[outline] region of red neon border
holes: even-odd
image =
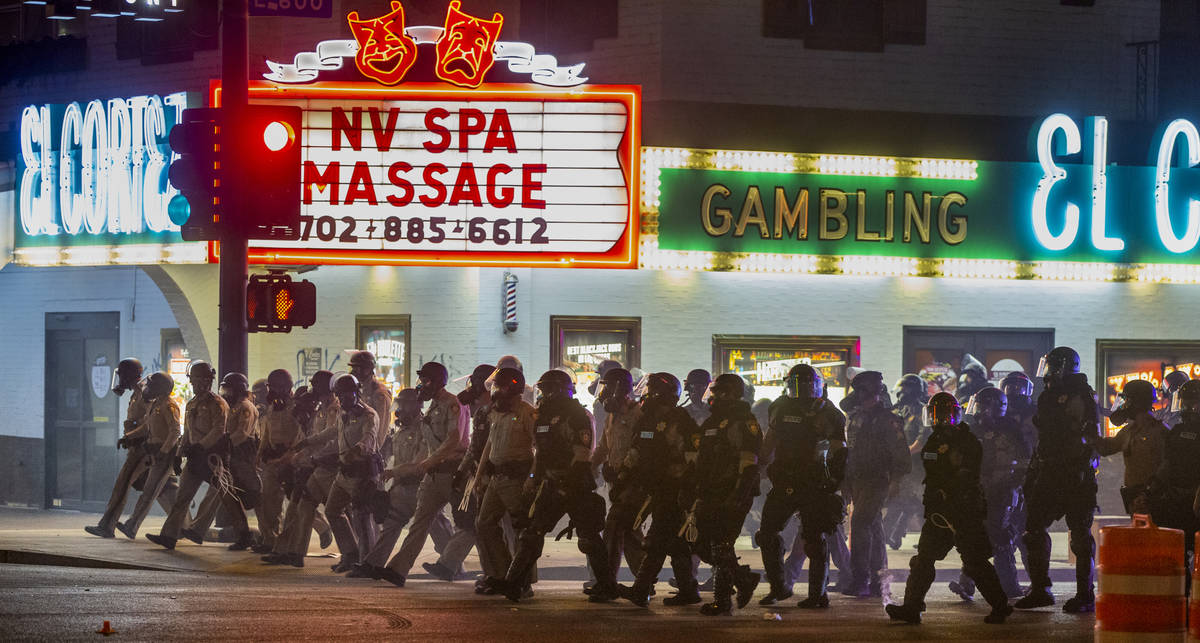
[[[533,84],[487,83],[476,89],[451,87],[438,83],[408,83],[393,87],[366,82],[320,82],[297,86],[287,86],[261,81],[251,81],[249,90],[251,99],[278,98],[325,98],[336,95],[346,95],[354,99],[395,99],[399,97],[421,100],[453,99],[502,100],[584,101],[595,98],[615,99],[625,105],[631,118],[618,151],[626,179],[629,207],[626,231],[610,250],[602,253],[506,253],[498,252],[377,250],[361,251],[326,249],[309,250],[255,248],[252,240],[247,259],[252,264],[356,265],[413,265],[610,268],[636,269],[638,258],[640,183],[641,97],[639,85],[588,85],[557,91]],[[220,82],[215,80],[210,83],[210,105],[220,106]],[[219,241],[209,244],[209,262],[220,261]]]

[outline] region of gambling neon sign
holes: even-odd
[[[29,237],[62,235],[77,236],[175,232],[180,229],[170,221],[166,207],[175,192],[166,179],[167,168],[174,157],[165,137],[186,106],[186,95],[181,92],[164,96],[147,95],[55,105],[29,105],[22,111],[19,134],[22,170],[19,184],[18,208],[21,230]]]

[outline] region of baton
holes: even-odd
[[[479,469],[477,468],[475,473],[465,488],[463,495],[458,507],[460,512],[464,512],[468,511],[471,496],[474,494],[476,484],[478,477]]]
[[[636,517],[633,527],[634,530],[640,530],[646,516],[644,515],[651,502],[651,497],[647,496],[640,509]]]
[[[530,505],[527,517],[530,519],[534,518],[535,509],[544,489],[547,480],[544,477],[539,485],[534,498]]]
[[[687,542],[695,543],[698,537],[698,532],[695,525],[695,511],[698,503],[698,499],[693,501],[683,525],[681,527],[677,534],[677,537],[684,537]]]

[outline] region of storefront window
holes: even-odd
[[[410,385],[411,318],[407,315],[389,315],[385,316],[356,316],[356,349],[372,351],[376,359],[376,376],[387,382],[394,394]]]
[[[576,380],[577,397],[585,404],[591,404],[590,386],[597,376],[596,367],[604,360],[616,360],[629,370],[640,366],[640,318],[624,317],[599,317],[551,316],[550,321],[551,368],[563,366],[571,370]]]
[[[1054,333],[1052,329],[905,327],[904,328],[904,348],[903,367],[905,373],[915,373],[925,380],[929,395],[944,391],[956,393],[959,378],[972,361],[979,363],[986,372],[988,381],[996,386],[1010,372],[1021,371],[1033,378],[1040,358],[1053,347]]]
[[[820,370],[825,380],[828,398],[837,403],[845,396],[848,384],[847,367],[859,365],[860,350],[858,337],[828,336],[713,335],[713,374],[734,373],[740,375],[755,387],[754,399],[774,399],[782,394],[787,373],[796,364],[807,363]]]
[[[165,366],[164,370],[171,376],[174,382],[174,388],[172,395],[176,402],[182,405],[194,395],[187,374],[190,358],[180,328],[170,328],[160,330],[161,346],[161,363]],[[149,371],[145,374],[149,376]]]
[[[1128,381],[1140,379],[1149,381],[1157,388],[1161,388],[1163,379],[1168,373],[1178,370],[1183,371],[1192,379],[1200,377],[1200,340],[1121,340],[1099,339],[1097,343],[1097,386],[1102,412],[1106,415],[1117,399],[1119,393]],[[1105,435],[1113,435],[1116,430],[1106,416],[1103,422]],[[1170,407],[1171,400],[1161,394],[1157,410]]]

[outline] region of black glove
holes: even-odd
[[[126,438],[122,437],[117,440],[117,449],[125,449],[129,447],[127,447]]]

